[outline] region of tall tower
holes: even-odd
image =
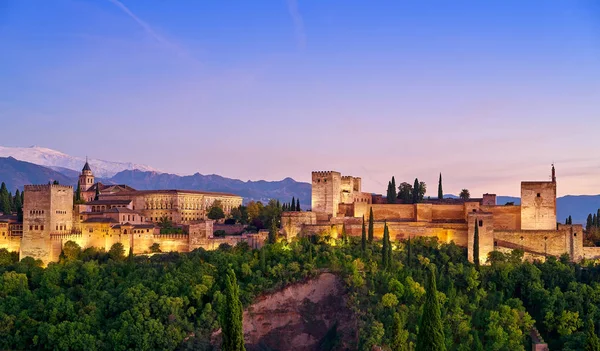
[[[82,192],[83,191],[87,191],[94,183],[94,177],[86,157],[86,162],[79,177],[79,184]]]
[[[73,205],[73,188],[70,186],[49,184],[45,185],[25,185],[24,190],[23,219],[23,234],[20,251],[20,259],[29,256],[43,261],[45,266],[52,261],[57,259],[60,252],[56,253],[52,253],[51,233],[67,233],[71,231],[72,227]]]
[[[557,186],[554,166],[553,164],[551,174],[551,181],[521,182],[521,230],[552,230],[556,229],[557,218],[556,207]]]
[[[328,215],[337,216],[341,194],[341,175],[339,172],[329,171],[318,171],[316,172],[312,172],[312,190],[311,207],[313,212],[327,213]]]

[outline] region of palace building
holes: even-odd
[[[584,258],[600,258],[600,248],[583,246],[583,229],[581,225],[565,225],[556,223],[556,195],[557,183],[554,165],[552,168],[550,181],[525,181],[521,183],[521,205],[497,205],[495,194],[484,194],[482,198],[465,200],[457,199],[428,200],[414,204],[381,204],[381,196],[362,192],[360,178],[343,176],[337,171],[312,172],[312,212],[287,212],[282,215],[282,227],[288,239],[297,235],[326,234],[335,237],[344,229],[348,235],[361,236],[363,219],[367,222],[372,209],[375,237],[383,237],[384,223],[388,225],[391,241],[420,237],[436,237],[443,243],[453,242],[468,249],[469,260],[473,260],[474,230],[478,226],[480,262],[486,262],[489,253],[494,250],[503,251],[522,248],[527,258],[543,258],[548,255],[559,256],[566,253],[576,262]]]
[[[137,190],[127,185],[110,185],[97,182],[87,161],[79,177],[79,185],[82,203],[74,203],[74,187],[54,184],[40,185],[25,185],[24,190],[23,219],[22,223],[12,216],[0,216],[0,248],[6,248],[11,251],[19,251],[21,258],[29,256],[43,261],[44,265],[58,260],[64,244],[68,241],[77,242],[82,248],[93,247],[108,250],[114,243],[121,243],[126,251],[134,254],[149,253],[152,245],[157,244],[161,251],[174,251],[187,252],[197,248],[214,249],[224,242],[233,245],[244,240],[254,247],[260,247],[264,241],[265,234],[248,234],[213,239],[213,221],[207,218],[208,209],[217,201],[226,215],[242,204],[242,197],[232,194],[183,190]],[[158,223],[171,222],[171,230],[162,230]]]

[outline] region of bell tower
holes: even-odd
[[[87,191],[94,183],[94,177],[88,162],[87,157],[86,158],[86,162],[79,177],[79,184],[82,192],[83,191]]]

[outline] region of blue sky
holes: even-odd
[[[411,182],[416,176],[428,183],[433,194],[440,170],[444,176],[446,193],[457,193],[466,186],[474,196],[486,192],[518,196],[520,180],[547,180],[551,163],[556,162],[559,179],[559,194],[600,194],[600,3],[596,1],[510,1],[324,1],[320,0],[242,1],[59,0],[47,1],[5,0],[0,2],[0,116],[4,133],[0,143],[5,146],[41,145],[79,156],[143,163],[177,174],[214,173],[241,179],[280,179],[287,176],[307,181],[312,170],[336,170],[363,178],[364,190],[383,193],[390,177]]]

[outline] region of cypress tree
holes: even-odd
[[[572,225],[572,218],[570,214],[568,218],[569,223],[567,224]]]
[[[23,203],[22,205],[20,191],[17,189],[15,194],[13,202],[14,204],[15,210],[17,210],[22,209]]]
[[[268,235],[268,243],[272,244],[276,242],[276,241],[278,230],[276,222],[276,218],[274,218],[271,220],[271,224],[270,229]]]
[[[374,224],[373,211],[371,206],[370,211],[368,227],[368,242],[371,243],[373,242],[374,234]]]
[[[479,237],[478,222],[476,218],[475,223],[474,235],[473,246],[473,261],[475,265],[477,270],[479,270],[480,266],[479,253]]]
[[[593,225],[593,218],[591,213],[589,213],[586,222],[586,232],[589,234]]]
[[[21,192],[21,205],[24,206],[24,192],[25,191]]]
[[[225,305],[220,314],[220,322],[222,330],[222,350],[227,351],[245,351],[242,323],[242,305],[239,296],[239,288],[234,271],[229,269],[225,278],[225,290],[224,288]]]
[[[393,250],[389,233],[389,228],[388,230],[388,242],[387,249],[388,247],[387,255],[388,269],[391,269],[392,267],[392,256]]]
[[[597,217],[596,222],[596,227],[600,227],[600,209],[598,209],[597,212],[596,219]]]
[[[594,228],[597,228],[598,226],[598,218],[596,214],[593,214],[593,218],[592,223]]]
[[[399,313],[395,312],[393,316],[393,320],[390,347],[392,351],[399,351],[408,349],[406,347],[409,335],[408,331],[404,329],[404,324],[401,318]]]
[[[281,209],[281,205],[279,200],[277,198],[276,205],[277,209]]]
[[[438,299],[437,292],[435,270],[435,266],[431,265],[428,268],[428,278],[426,284],[426,290],[425,303],[423,307],[423,312],[421,317],[415,351],[446,351],[445,340],[441,316],[440,304]]]
[[[439,176],[438,189],[438,199],[441,200],[443,199],[442,180],[442,176],[441,172]]]
[[[2,182],[0,186],[0,212],[4,213],[5,214],[10,214],[10,204],[8,200],[8,191],[6,186],[4,182]]]
[[[15,208],[13,198],[13,196],[11,192],[8,192],[7,199],[7,205],[9,209],[8,213],[12,213]]]
[[[75,202],[81,202],[81,187],[79,183],[78,183],[75,194]]]
[[[417,203],[419,202],[419,198],[420,184],[418,180],[418,178],[415,178],[413,189],[412,199],[413,203]]]
[[[296,211],[295,206],[295,197],[293,197],[291,203],[291,211]]]
[[[479,337],[478,331],[475,329],[473,329],[473,341],[472,350],[475,351],[484,351],[484,348],[480,338]]]
[[[342,239],[342,243],[345,244],[346,244],[348,240],[347,241],[347,237],[345,225],[344,223],[342,226],[342,234],[341,232]]]
[[[585,351],[600,351],[600,340],[597,335],[595,329],[594,323],[591,317],[588,321],[587,326],[586,336]]]
[[[382,244],[382,253],[381,251],[382,257],[382,268],[383,270],[387,270],[389,265],[388,258],[389,233],[388,231],[387,222],[384,222],[384,230]]]
[[[361,243],[361,248],[363,253],[365,252],[366,248],[366,240],[367,242],[366,233],[366,229],[364,216],[363,214],[362,222],[362,226]]]
[[[391,181],[388,182],[388,183],[386,195],[386,200],[388,204],[391,203],[392,203],[391,192]]]
[[[266,268],[267,270],[266,263],[266,249],[264,246],[260,251],[260,267],[261,271],[263,274],[264,276],[266,273]]]
[[[300,198],[296,199],[296,211],[301,211],[299,200],[299,199]]]
[[[395,179],[395,178],[393,175],[391,182],[391,190],[390,188],[391,194],[391,202],[389,203],[396,203],[397,195]]]

